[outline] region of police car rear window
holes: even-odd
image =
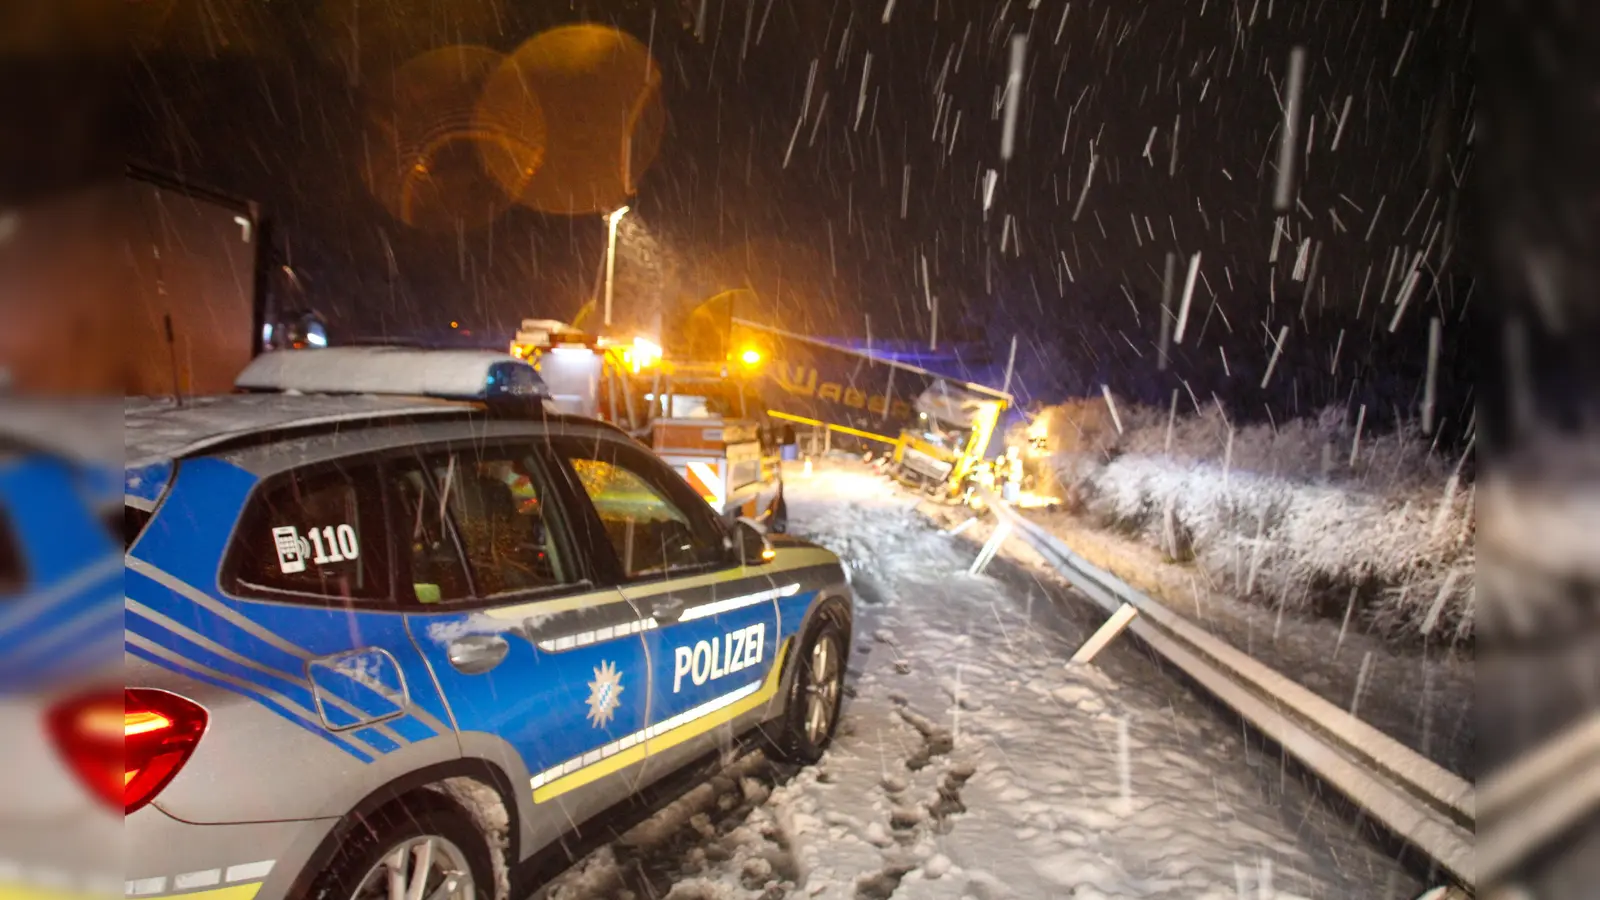
[[[0,510],[0,596],[15,594],[21,591],[24,585],[26,575],[17,538],[10,521],[4,510]]]
[[[152,513],[147,510],[125,505],[121,522],[121,529],[125,544],[125,549],[131,549],[152,517]],[[113,518],[108,518],[106,522],[107,527],[115,534],[116,528],[116,523]]]
[[[350,601],[372,601],[389,599],[382,495],[370,466],[293,473],[256,493],[235,534],[232,567],[235,589],[242,593],[271,599],[283,594],[308,595]]]

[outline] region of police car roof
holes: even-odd
[[[194,455],[249,436],[271,431],[428,417],[460,416],[483,410],[479,403],[418,397],[362,395],[270,394],[261,393],[185,398],[180,405],[169,398],[128,398],[124,405],[124,443],[128,468]]]
[[[332,347],[314,350],[282,350],[262,354],[251,361],[235,380],[235,387],[246,390],[299,391],[310,393],[363,393],[482,400],[516,396],[549,396],[548,389],[530,363],[503,352],[467,349],[429,349],[378,345]]]

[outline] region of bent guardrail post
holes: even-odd
[[[982,491],[983,498],[1003,525],[1012,525],[1056,572],[1111,614],[1126,604],[1140,613],[1124,627],[1304,765],[1312,773],[1365,810],[1372,819],[1431,858],[1467,888],[1474,888],[1481,865],[1475,857],[1476,800],[1473,786],[1370,725],[1202,629],[1080,557],[1060,539],[1017,513],[990,491]]]
[[[954,526],[944,530],[944,534],[951,536],[957,536],[963,533],[978,521],[978,517],[973,516]]]
[[[1091,662],[1095,656],[1130,624],[1138,613],[1138,609],[1130,604],[1124,602],[1106,621],[1071,657],[1069,664],[1085,664]]]

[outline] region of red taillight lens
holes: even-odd
[[[191,701],[167,692],[142,689],[125,690],[123,801],[125,812],[130,813],[141,807],[165,787],[187,761],[204,733],[208,720],[206,710]]]
[[[105,692],[76,697],[56,705],[48,713],[47,724],[57,750],[93,795],[114,809],[120,807],[122,792],[123,735],[120,722],[124,713],[124,702],[121,692]]]
[[[120,698],[114,694],[87,695],[59,704],[50,712],[49,725],[58,747],[73,769],[99,798],[129,814],[144,805],[166,785],[187,760],[205,731],[208,715],[199,705],[170,693],[145,689],[126,689]]]

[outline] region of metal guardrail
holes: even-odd
[[[1316,775],[1366,811],[1371,818],[1439,864],[1469,890],[1475,887],[1480,866],[1475,849],[1476,803],[1473,785],[1202,629],[1074,553],[1063,541],[1025,518],[989,491],[983,497],[1002,523],[1019,534],[1067,580],[1111,614],[1126,604],[1139,612],[1127,625],[1142,641],[1266,735]]]
[[[1478,855],[1479,879],[1486,881],[1497,880],[1509,874],[1514,867],[1600,811],[1600,714],[1593,714],[1483,780],[1484,827]]]

